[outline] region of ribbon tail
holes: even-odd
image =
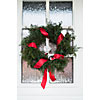
[[[55,81],[56,79],[54,75],[54,74],[51,73],[51,71],[49,71],[49,76],[52,81]]]
[[[44,70],[44,74],[41,84],[41,85],[44,90],[46,85],[47,79],[47,69]]]

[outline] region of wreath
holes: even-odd
[[[70,35],[69,33],[70,27],[67,31],[66,35],[64,37],[63,34],[61,32],[63,29],[61,25],[61,23],[57,24],[53,23],[54,24],[50,23],[46,26],[42,26],[40,27],[32,25],[30,26],[32,27],[28,28],[30,34],[26,37],[22,39],[21,43],[22,49],[21,51],[22,55],[22,59],[26,61],[27,61],[28,65],[30,65],[31,68],[37,69],[42,72],[43,72],[44,75],[43,78],[41,85],[44,89],[45,87],[45,86],[47,78],[47,69],[48,71],[51,79],[53,82],[56,78],[55,79],[53,72],[54,74],[55,70],[64,72],[64,69],[69,61],[66,57],[67,56],[71,55],[76,56],[76,52],[79,48],[76,46],[71,45],[71,44],[75,39],[75,35],[74,37],[73,31]],[[54,50],[54,55],[53,55],[48,58],[48,54],[43,51],[45,50],[40,50],[40,46],[43,44],[45,44],[46,38],[48,38],[51,44],[52,42],[57,47],[55,51]]]

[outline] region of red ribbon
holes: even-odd
[[[59,45],[61,41],[62,41],[64,37],[62,33],[58,36],[57,41],[57,45]],[[40,32],[46,37],[48,38],[49,37],[47,32],[44,30],[46,29],[40,28]]]
[[[55,81],[56,80],[55,76],[50,72],[52,71],[49,71],[49,76],[52,81]]]
[[[41,84],[42,88],[44,89],[46,85],[47,79],[47,68],[45,68],[43,78]],[[48,61],[47,59],[42,59],[44,58],[40,59],[35,65],[34,68],[40,68],[44,63]],[[64,55],[58,54],[54,54],[53,58],[51,60],[57,59],[64,58]],[[56,80],[55,76],[50,72],[52,71],[49,71],[49,76],[52,81],[55,81]]]
[[[44,58],[40,59],[35,65],[34,68],[40,68],[44,63],[48,61],[47,59],[42,59]]]
[[[57,45],[59,45],[63,39],[64,37],[62,33],[58,36],[57,41]]]
[[[46,37],[48,38],[48,33],[44,30],[46,29],[40,28],[40,32]]]
[[[45,68],[43,78],[41,84],[41,85],[44,90],[46,85],[47,79],[47,68]],[[50,72],[52,71],[49,71],[49,76],[52,81],[55,81],[56,80],[55,76]]]
[[[52,60],[57,59],[64,58],[64,55],[58,54],[54,54],[53,58],[50,59]]]
[[[43,79],[42,80],[41,85],[43,89],[45,88],[47,80],[47,68],[45,68],[44,73]]]
[[[46,85],[47,79],[47,68],[45,68],[43,78],[41,84],[42,88],[44,89]],[[35,65],[34,68],[40,68],[44,63],[48,61],[47,59],[42,59],[44,58],[40,59]],[[52,81],[55,81],[56,80],[55,76],[50,72],[52,71],[49,71],[49,76]]]
[[[44,74],[41,85],[43,89],[45,88],[47,80],[47,67],[44,71]],[[54,54],[53,58],[51,60],[57,59],[64,58],[64,55],[58,54]],[[52,81],[55,81],[56,80],[55,76],[50,72],[52,71],[49,71],[49,76]],[[44,61],[43,59],[43,63],[46,63]],[[38,63],[38,62],[37,61],[37,63]],[[40,64],[41,66],[41,63]],[[43,64],[42,63],[42,65],[43,65]]]
[[[28,46],[29,47],[37,48],[37,45],[33,42],[31,43],[29,43]]]

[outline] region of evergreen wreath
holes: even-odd
[[[75,40],[75,38],[74,33],[69,34],[68,30],[65,36],[61,42],[57,45],[57,40],[58,36],[62,33],[60,32],[64,29],[61,27],[61,23],[57,24],[53,23],[54,24],[50,23],[46,26],[42,26],[40,27],[31,25],[31,28],[30,26],[29,31],[30,35],[22,39],[21,43],[22,49],[21,51],[22,55],[22,59],[26,61],[27,61],[28,65],[30,65],[31,68],[34,68],[35,64],[42,58],[47,59],[49,60],[46,62],[39,68],[37,69],[44,73],[44,71],[46,68],[53,73],[54,73],[55,69],[58,71],[60,71],[64,72],[64,69],[69,61],[67,57],[65,57],[71,55],[76,56],[76,52],[79,48],[76,46],[69,45]],[[46,29],[44,30],[48,33],[49,39],[50,42],[58,46],[57,47],[57,48],[55,52],[55,54],[59,54],[64,55],[64,58],[56,59],[52,60],[48,59],[48,55],[46,55],[44,51],[40,51],[38,48],[44,43],[45,43],[46,38],[42,33],[41,35],[40,29],[41,28]],[[27,45],[31,43],[34,42],[36,44],[37,48],[30,47]]]

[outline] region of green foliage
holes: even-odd
[[[44,54],[46,52],[41,51],[37,48],[28,47],[28,44],[32,42],[35,42],[38,48],[42,43],[45,43],[46,37],[42,35],[40,31],[40,27],[34,26],[32,24],[30,30],[29,28],[30,35],[22,39],[21,44],[22,48],[21,52],[22,54],[22,59],[28,62],[28,64],[32,67],[30,68],[34,68],[34,65],[40,60],[38,59],[44,58],[48,59],[48,56]],[[78,49],[78,47],[77,46],[73,46],[71,45],[72,41],[76,40],[75,39],[75,36],[73,34],[69,34],[68,31],[64,38],[61,42],[57,47],[56,51],[54,52],[57,54],[61,54],[65,56],[67,56],[73,54],[75,56],[76,56],[76,52]],[[62,59],[49,60],[45,63],[43,64],[41,68],[38,69],[43,72],[44,72],[45,68],[46,68],[52,72],[54,72],[56,68],[57,71],[64,71],[64,67],[67,65],[68,61],[68,59],[66,58]],[[57,39],[63,29],[62,30],[61,23],[57,24],[59,25],[50,23],[45,27],[46,26],[40,26],[46,30],[47,33],[48,31],[50,42],[54,44],[57,44]]]

